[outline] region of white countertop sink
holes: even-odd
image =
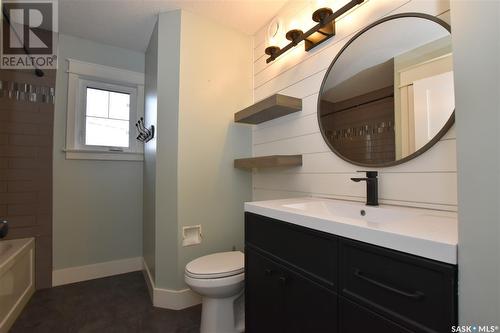
[[[457,264],[457,242],[458,238],[457,223],[457,213],[451,212],[384,205],[373,207],[357,202],[310,197],[254,202],[245,202],[245,211],[261,215],[332,234],[408,253],[451,264]]]

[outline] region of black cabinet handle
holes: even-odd
[[[285,276],[280,276],[279,279],[282,285],[283,285],[287,284],[288,280]]]
[[[266,276],[271,276],[273,272],[271,269],[265,269],[264,272]]]
[[[407,292],[393,287],[368,277],[362,272],[358,269],[355,269],[354,274],[357,277],[369,283],[377,286],[384,289],[395,293],[399,295],[404,296],[409,298],[418,299],[422,298],[424,295],[423,293],[419,291],[415,291],[414,293]]]

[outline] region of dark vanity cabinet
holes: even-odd
[[[248,307],[246,308],[247,322],[247,332],[320,332],[329,331],[336,332],[336,329],[331,330],[331,323],[337,319],[338,301],[334,292],[299,274],[251,249],[247,249],[246,255],[248,267],[251,267],[246,276],[248,280],[247,287],[249,291],[257,291],[246,294]]]
[[[337,332],[344,333],[375,332],[448,332],[457,321],[456,266],[447,264],[344,238],[247,212],[245,216],[245,258],[246,333],[282,332]]]

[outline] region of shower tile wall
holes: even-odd
[[[9,220],[10,230],[8,238],[36,237],[36,289],[51,287],[52,283],[52,164],[55,70],[45,72],[45,76],[41,78],[34,75],[33,71],[20,71],[0,70],[0,218]]]

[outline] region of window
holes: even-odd
[[[125,147],[129,147],[130,94],[126,93],[87,87],[86,92],[85,138],[85,145],[93,146]]]
[[[96,81],[84,80],[80,80],[80,86],[79,90],[81,94],[79,109],[80,111],[79,119],[76,123],[79,139],[75,146],[81,149],[113,151],[117,152],[121,151],[125,152],[133,150],[135,143],[135,138],[134,134],[137,115],[136,109],[137,89],[130,87]]]
[[[138,160],[142,160],[142,144],[137,141],[135,123],[142,114],[143,92],[143,73],[130,72],[136,75],[131,79],[127,72],[119,69],[69,60],[68,107],[66,157],[72,159]]]

